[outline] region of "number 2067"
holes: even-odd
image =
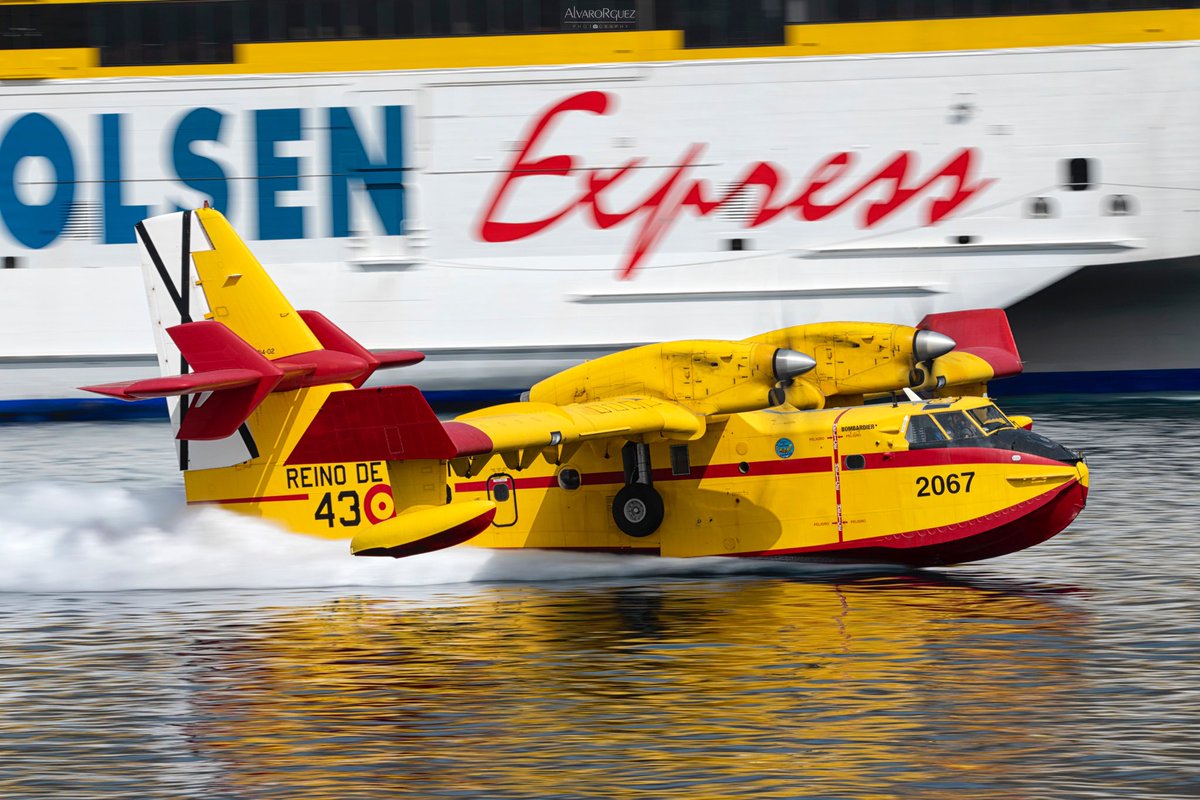
[[[963,472],[946,475],[922,476],[916,477],[917,497],[940,496],[946,494],[970,493],[975,472]]]

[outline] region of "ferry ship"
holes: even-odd
[[[369,348],[419,348],[430,357],[406,376],[441,399],[514,395],[556,369],[642,342],[700,337],[732,339],[804,322],[859,318],[913,324],[927,314],[976,307],[1006,307],[1027,367],[1025,375],[994,387],[999,392],[1188,389],[1200,384],[1200,15],[1193,2],[970,0],[751,0],[546,2],[542,0],[288,0],[115,1],[0,5],[0,416],[107,414],[72,387],[156,373],[152,337],[138,271],[134,227],[141,218],[208,203],[228,216],[299,307],[319,308]]]

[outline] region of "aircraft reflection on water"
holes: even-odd
[[[1087,648],[1086,618],[1052,596],[1062,590],[972,583],[918,574],[822,582],[761,578],[546,590],[531,586],[497,587],[446,608],[417,607],[382,599],[343,599],[305,609],[287,608],[256,624],[197,642],[189,659],[194,710],[184,735],[198,754],[221,763],[210,791],[235,795],[280,781],[297,797],[331,797],[352,782],[434,796],[469,790],[476,796],[634,796],[692,797],[728,782],[762,797],[787,787],[856,787],[865,796],[893,785],[899,772],[916,787],[958,775],[987,782],[1011,772],[1036,781],[1042,755],[1071,748],[1078,733],[1048,710],[1067,706],[1082,671],[1074,658]]]

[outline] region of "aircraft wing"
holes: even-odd
[[[559,448],[557,461],[566,460],[571,452],[586,442],[610,438],[628,439],[639,436],[657,434],[670,439],[693,440],[705,435],[706,419],[675,402],[653,397],[629,396],[564,405],[541,402],[523,402],[500,405],[465,414],[443,425],[457,446],[459,456],[488,456],[499,453],[515,468],[529,466],[546,448]]]
[[[868,399],[909,389],[930,395],[982,394],[988,381],[1020,373],[1022,364],[1005,314],[1001,309],[981,309],[928,315],[916,327],[881,323],[843,322],[802,325],[761,334],[744,341],[796,349],[813,355],[817,365],[810,371],[783,385],[788,403],[799,409],[857,405]]]

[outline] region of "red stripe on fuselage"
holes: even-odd
[[[1018,463],[1029,466],[1063,466],[1062,462],[1016,451],[982,448],[940,448],[921,450],[866,453],[864,469],[890,469],[953,465],[958,466],[976,464],[1007,464]],[[803,474],[832,471],[832,458],[827,455],[805,458],[714,464],[692,468],[687,475],[676,475],[668,468],[653,469],[653,482],[756,477],[770,475]],[[591,486],[624,484],[624,472],[582,473],[583,485]],[[513,478],[513,484],[516,489],[552,488],[558,485],[554,476]],[[461,492],[486,491],[486,480],[456,483],[455,490]],[[742,473],[741,464],[746,464],[748,470]],[[1019,462],[1014,462],[1013,456],[1019,456]]]
[[[1023,465],[1050,466],[1064,466],[1062,462],[1043,457],[1010,450],[982,447],[946,447],[926,449],[868,453],[864,454],[866,469],[922,467],[948,465],[979,464],[1001,463],[1006,464],[1019,463]]]

